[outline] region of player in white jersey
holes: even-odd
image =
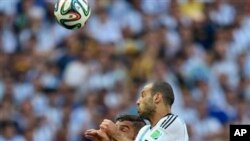
[[[184,122],[176,115],[171,114],[171,107],[174,101],[174,96],[172,88],[168,83],[164,82],[156,82],[154,83],[150,83],[145,86],[141,92],[140,96],[137,102],[138,110],[139,115],[143,118],[149,120],[150,124],[143,127],[139,132],[135,140],[136,141],[188,141],[188,135],[186,126]],[[106,134],[116,141],[133,141],[120,133],[115,125],[112,121],[106,119],[101,123],[100,127],[102,131],[106,132]]]

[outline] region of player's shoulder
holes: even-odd
[[[144,126],[140,129],[139,134],[141,132],[145,132],[150,129],[151,126],[150,125],[146,125]]]
[[[142,127],[138,133],[136,137],[136,140],[134,141],[140,141],[141,139],[142,138],[143,138],[146,133],[150,130],[150,125],[146,125]]]
[[[158,128],[161,128],[166,130],[169,129],[173,129],[177,128],[175,129],[181,128],[186,126],[184,121],[177,115],[173,114],[169,114],[165,116],[161,119],[160,120],[157,125]]]

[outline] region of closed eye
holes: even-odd
[[[129,127],[125,126],[121,126],[123,127],[120,127],[120,131],[124,132],[128,132],[129,131]]]

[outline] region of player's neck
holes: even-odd
[[[157,124],[159,120],[168,114],[172,113],[171,112],[171,108],[169,107],[162,106],[160,107],[162,108],[158,107],[154,115],[152,115],[152,117],[150,119],[151,127],[153,127]]]

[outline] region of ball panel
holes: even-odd
[[[88,7],[88,3],[84,0],[80,0],[82,1],[74,0],[77,1],[78,1],[78,3],[81,8],[83,12],[86,17],[89,17],[90,13],[90,10],[91,12],[89,5]]]
[[[82,27],[81,23],[77,23],[72,25],[69,23],[72,22],[65,19],[61,19],[60,22],[62,25],[68,29],[78,29]]]
[[[72,0],[64,0],[62,3],[62,5],[60,9],[60,13],[63,15],[64,15],[70,12],[71,8],[72,8],[71,1]]]
[[[88,19],[91,13],[91,10],[86,0],[58,0],[56,4],[55,2],[54,14],[58,23],[68,29],[77,29],[83,27]]]

